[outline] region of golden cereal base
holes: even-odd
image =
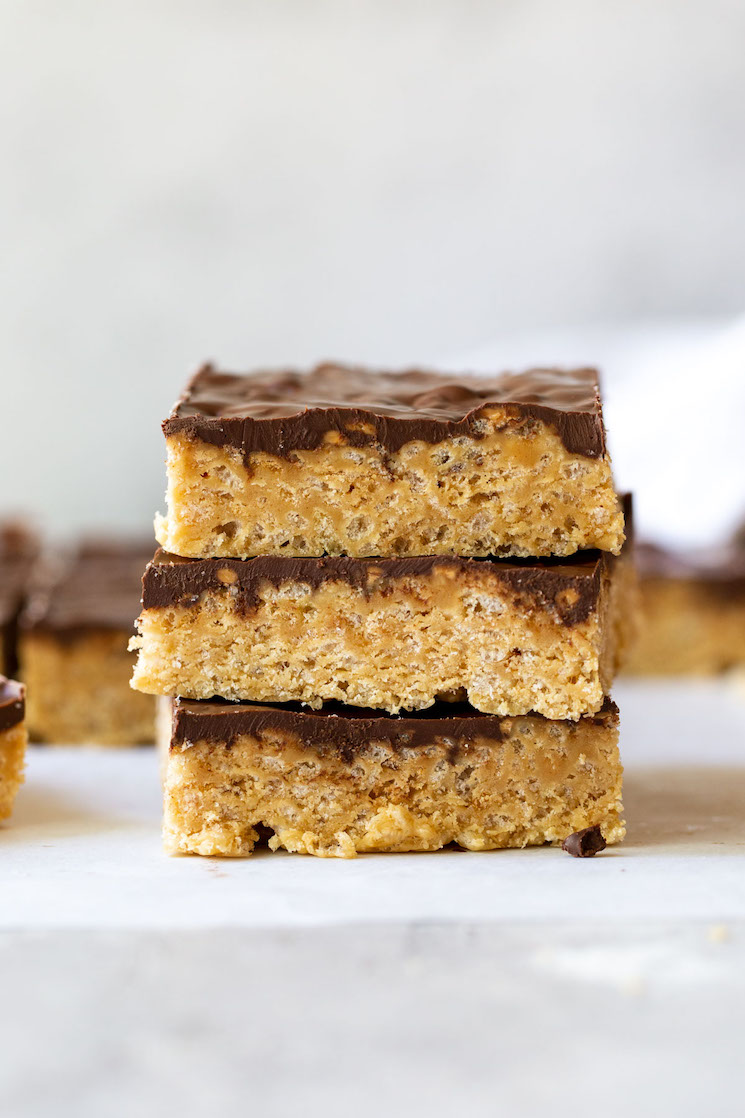
[[[588,547],[618,553],[624,541],[624,517],[613,483],[609,457],[589,458],[569,452],[553,429],[535,420],[510,421],[503,410],[495,407],[483,423],[484,437],[460,436],[435,445],[415,440],[396,453],[346,446],[335,431],[319,449],[298,451],[287,459],[256,451],[250,458],[250,472],[237,448],[214,446],[182,433],[167,438],[168,516],[156,521],[157,540],[168,551],[186,557],[247,557],[265,554],[379,556],[451,554],[474,556],[565,556]]]
[[[370,851],[433,851],[452,843],[474,851],[562,842],[571,832],[599,824],[608,843],[620,842],[625,832],[622,816],[622,769],[619,757],[617,715],[606,713],[574,723],[551,722],[536,716],[503,720],[503,741],[476,738],[454,753],[447,742],[435,737],[430,745],[399,749],[373,740],[347,760],[335,748],[304,744],[297,736],[276,729],[262,733],[260,739],[243,734],[231,742],[199,741],[175,744],[169,753],[165,783],[164,843],[168,853],[247,857],[261,836],[270,835],[269,848],[328,857],[350,857]]]
[[[27,685],[26,716],[31,740],[55,744],[89,744],[116,746],[152,743],[154,739],[155,704],[153,699],[133,692],[128,683],[133,663],[127,651],[127,632],[88,632],[62,640],[50,634],[30,631],[22,636],[21,657],[24,681]]]
[[[17,792],[24,780],[24,772],[27,737],[25,724],[21,722],[3,731],[0,731],[0,819],[5,819],[10,815]]]
[[[600,710],[625,647],[632,605],[629,588],[634,569],[624,557],[604,575],[597,607],[583,622],[565,626],[555,608],[528,602],[500,580],[479,569],[457,573],[440,565],[429,573],[378,580],[361,589],[343,581],[325,582],[315,589],[304,583],[261,584],[258,605],[244,611],[227,585],[219,591],[206,591],[194,605],[144,609],[132,647],[140,650],[132,686],[147,693],[203,699],[217,695],[228,699],[267,702],[300,701],[316,708],[330,700],[394,712],[426,708],[439,699],[465,698],[480,712],[517,716],[533,711],[555,719],[574,718]]]

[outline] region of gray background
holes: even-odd
[[[725,315],[741,310],[745,283],[745,4],[731,0],[610,0],[602,5],[588,0],[313,0],[130,0],[126,2],[1,0],[0,5],[0,222],[0,363],[5,391],[3,450],[4,506],[32,507],[58,530],[99,523],[141,526],[163,500],[162,451],[158,425],[188,372],[206,356],[239,367],[337,357],[381,362],[450,361],[504,335],[598,323]]]

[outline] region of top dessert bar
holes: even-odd
[[[163,426],[168,450],[168,513],[155,524],[158,541],[168,552],[190,558],[242,558],[270,554],[302,557],[332,555],[393,557],[409,555],[520,556],[566,556],[591,547],[618,554],[624,541],[624,516],[613,482],[595,370],[542,370],[482,377],[415,371],[386,373],[326,364],[306,374],[274,371],[232,376],[205,365],[193,378]]]

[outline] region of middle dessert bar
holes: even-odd
[[[147,693],[266,702],[298,701],[316,707],[329,700],[394,712],[426,708],[438,700],[466,700],[480,711],[506,716],[536,712],[553,719],[574,719],[601,708],[626,643],[628,585],[634,574],[628,544],[618,559],[604,553],[583,553],[566,560],[514,561],[444,557],[385,559],[296,559],[261,557],[249,560],[188,560],[159,551],[143,577],[143,608],[134,645],[140,651],[132,686]]]

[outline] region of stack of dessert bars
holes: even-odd
[[[172,853],[245,856],[260,842],[290,851],[349,858],[359,852],[434,850],[453,843],[472,851],[552,843],[585,855],[623,838],[617,710],[608,693],[630,630],[634,571],[625,541],[625,507],[613,487],[596,372],[543,370],[481,378],[417,372],[383,373],[326,365],[307,373],[224,374],[207,365],[192,380],[164,425],[168,460],[168,513],[156,526],[161,548],[145,571],[133,687],[172,699],[165,778],[165,846]]]

